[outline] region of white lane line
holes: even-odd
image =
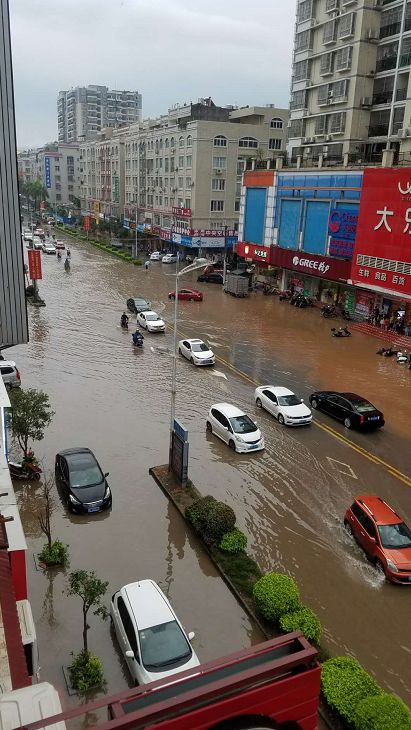
[[[331,466],[337,471],[342,474],[350,477],[358,481],[358,478],[351,466],[345,463],[330,457],[326,457]]]

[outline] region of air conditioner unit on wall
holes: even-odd
[[[361,106],[365,107],[369,107],[372,106],[372,97],[363,97],[361,101]]]
[[[410,136],[410,129],[406,128],[400,128],[397,133],[398,138],[403,139],[409,136]]]
[[[371,27],[368,31],[367,37],[369,41],[374,42],[378,42],[379,40],[379,31],[375,29],[371,29]]]

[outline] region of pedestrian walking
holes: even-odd
[[[148,270],[150,265],[150,262],[151,261],[147,260],[144,265],[145,267],[146,272]]]

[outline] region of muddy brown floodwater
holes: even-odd
[[[375,355],[379,341],[358,333],[341,342],[330,337],[330,322],[321,319],[318,311],[296,310],[275,298],[254,294],[243,301],[226,296],[218,285],[202,284],[204,302],[180,302],[180,334],[206,338],[221,359],[214,370],[196,369],[186,361],[178,361],[177,415],[190,432],[190,475],[200,490],[232,503],[249,541],[249,546],[264,570],[284,570],[298,581],[303,601],[317,611],[324,626],[325,644],[331,652],[355,655],[386,689],[395,692],[411,705],[411,664],[410,589],[385,584],[342,529],[343,514],[355,494],[378,493],[411,522],[410,438],[409,433],[411,372]],[[159,581],[187,629],[196,631],[195,650],[204,661],[262,640],[260,635],[229,592],[178,515],[148,475],[148,468],[167,461],[170,400],[172,328],[168,325],[165,335],[146,334],[143,349],[132,348],[131,333],[120,330],[119,320],[128,296],[146,295],[168,324],[174,312],[166,294],[174,288],[173,267],[154,262],[147,272],[71,239],[72,269],[68,275],[55,257],[43,257],[44,278],[40,288],[48,307],[29,311],[31,342],[10,352],[20,368],[23,384],[48,391],[56,417],[36,451],[50,470],[57,450],[81,444],[92,448],[109,478],[113,494],[112,512],[91,517],[73,517],[58,500],[54,516],[54,534],[70,545],[72,568],[91,568],[109,582],[108,598],[117,587],[146,576]],[[378,433],[357,434],[318,413],[315,422],[333,427],[335,435],[317,426],[290,431],[281,427],[269,415],[254,408],[254,381],[289,386],[306,399],[314,388],[334,388],[362,393],[384,411],[387,425]],[[30,594],[39,636],[41,677],[62,685],[61,665],[68,663],[71,651],[81,648],[81,605],[64,595],[64,570],[42,575],[29,559]],[[205,417],[212,402],[232,401],[256,417],[267,439],[264,453],[239,456],[205,432]],[[110,692],[122,690],[131,681],[108,625],[91,618],[90,645],[102,658]],[[39,485],[16,486],[31,554],[43,544],[37,520]],[[196,272],[183,281],[196,287]]]

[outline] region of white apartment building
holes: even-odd
[[[98,131],[106,127],[118,127],[132,124],[141,120],[142,110],[142,95],[137,91],[122,91],[112,90],[105,86],[91,85],[59,92],[57,104],[58,112],[58,138],[59,142],[71,143],[76,142],[80,139],[93,139]]]
[[[111,143],[101,140],[82,144],[81,202],[83,211],[93,211],[94,200],[98,201],[100,212],[134,220],[137,211],[139,222],[163,231],[166,241],[171,231],[180,235],[207,237],[207,232],[228,229],[234,235],[238,225],[242,179],[242,173],[251,160],[257,160],[264,167],[285,151],[288,110],[278,109],[271,105],[264,107],[224,108],[214,106],[210,99],[202,99],[196,104],[176,105],[164,116],[119,130],[110,130]],[[119,200],[113,200],[113,170],[120,171]],[[101,153],[104,144],[109,151],[110,161]],[[108,174],[111,165],[111,181]]]
[[[52,208],[71,205],[74,198],[80,198],[80,151],[78,145],[60,144],[48,144],[45,147],[18,153],[18,169],[19,179],[23,182],[30,182],[39,181],[46,187],[48,195],[47,202]]]
[[[288,149],[289,158],[294,162],[298,156],[317,159],[320,155],[340,163],[345,153],[354,160],[380,161],[383,149],[391,149],[395,161],[399,152],[409,152],[411,148],[411,91],[409,87],[411,62],[411,2],[407,0],[298,0],[293,62]]]

